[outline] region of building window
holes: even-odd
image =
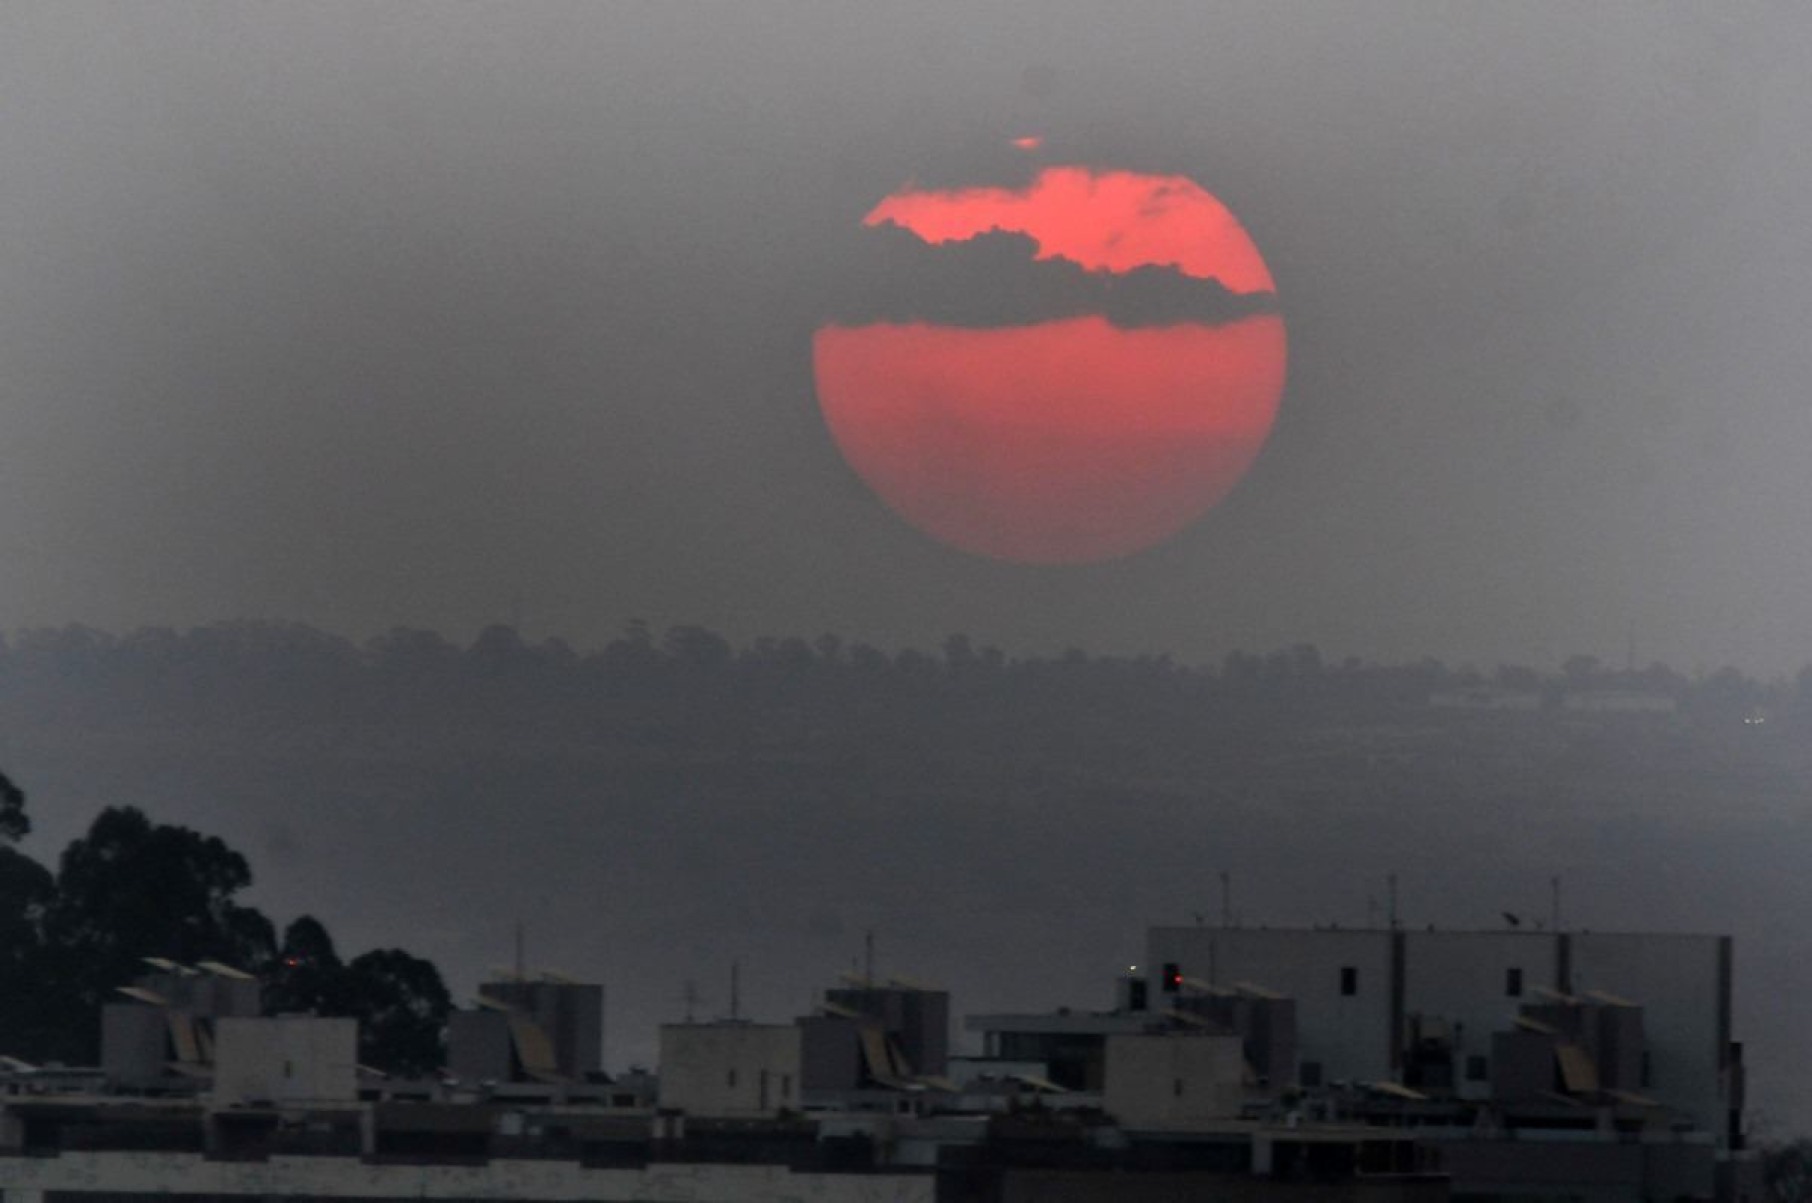
[[[783,1074],[781,1078],[781,1098],[790,1098],[792,1086],[791,1074]]]
[[[1519,967],[1511,967],[1506,969],[1505,980],[1505,992],[1508,997],[1520,997],[1523,993],[1523,970]]]
[[[1305,1061],[1300,1064],[1299,1076],[1300,1084],[1306,1088],[1315,1088],[1322,1085],[1322,1064],[1317,1061]]]
[[[1184,1083],[1182,1078],[1175,1078],[1173,1081],[1173,1096],[1181,1098],[1184,1092]]]
[[[1482,1055],[1468,1055],[1466,1062],[1466,1074],[1467,1080],[1477,1082],[1486,1080],[1488,1076],[1488,1062],[1486,1057]]]
[[[1651,1056],[1648,1051],[1644,1050],[1641,1058],[1640,1081],[1642,1087],[1647,1088],[1653,1084],[1652,1065]]]
[[[1344,996],[1352,996],[1357,994],[1358,986],[1358,972],[1356,967],[1348,966],[1343,966],[1340,971],[1340,993]]]
[[[727,1087],[734,1088],[737,1084],[737,1074],[735,1068],[730,1068],[727,1073]]]

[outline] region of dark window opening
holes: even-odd
[[[728,1070],[727,1075],[727,1087],[734,1088],[737,1084],[737,1071],[733,1068]]]
[[[1173,1095],[1180,1098],[1183,1095],[1184,1085],[1182,1078],[1173,1079]]]
[[[1506,970],[1505,981],[1505,992],[1507,996],[1520,997],[1523,993],[1523,970],[1519,967],[1511,967]]]
[[[1300,1066],[1299,1076],[1301,1085],[1306,1088],[1312,1088],[1322,1086],[1322,1064],[1316,1061],[1303,1061]]]
[[[1645,1049],[1642,1054],[1640,1076],[1641,1087],[1648,1088],[1653,1084],[1652,1065],[1651,1054]]]
[[[1180,990],[1182,977],[1180,966],[1176,963],[1171,962],[1163,964],[1161,978],[1161,989],[1167,993],[1175,993]]]
[[[1345,966],[1340,969],[1340,993],[1344,996],[1352,996],[1357,994],[1358,984],[1358,972],[1356,967]]]
[[[1467,1080],[1476,1082],[1486,1080],[1488,1076],[1488,1062],[1486,1057],[1482,1055],[1468,1055],[1466,1062],[1466,1074]]]

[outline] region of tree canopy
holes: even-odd
[[[25,811],[25,800],[23,791],[4,774],[0,772],[0,841],[16,842],[29,833],[30,823]]]
[[[29,1060],[92,1064],[98,1057],[101,1004],[144,971],[144,957],[165,957],[179,962],[220,961],[264,977],[267,1009],[360,1018],[362,1060],[401,1074],[436,1070],[443,1060],[442,1031],[451,1002],[435,966],[398,949],[373,950],[343,966],[325,926],[309,915],[288,926],[280,946],[270,919],[238,898],[254,881],[248,860],[221,840],[180,826],[159,824],[134,807],[109,807],[62,853],[56,873],[0,842],[0,1041],[0,1051]],[[14,840],[29,829],[22,790],[0,775],[0,839]]]

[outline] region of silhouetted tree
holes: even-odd
[[[153,824],[139,809],[107,808],[95,820],[86,836],[73,842],[61,856],[54,898],[45,917],[47,987],[62,993],[64,1019],[57,1052],[65,1058],[93,1059],[97,1043],[100,1004],[115,987],[128,983],[141,972],[144,956],[165,956],[188,963],[211,958],[258,972],[269,967],[275,943],[273,926],[259,911],[236,903],[235,896],[252,883],[247,861],[223,842],[182,827]]]
[[[13,848],[0,843],[0,1052],[22,1057],[43,1041],[43,1029],[57,1015],[56,1001],[39,988],[45,967],[44,919],[55,896],[55,879],[45,867]],[[16,839],[29,829],[22,791],[0,774],[0,838]]]
[[[265,1006],[271,1012],[311,1012],[323,1015],[347,1014],[345,970],[326,927],[312,916],[305,915],[296,919],[286,928],[265,988]]]
[[[669,628],[662,639],[662,650],[675,661],[690,668],[703,671],[719,670],[730,664],[733,658],[733,648],[723,637],[701,626],[685,625]]]
[[[1575,654],[1567,658],[1562,664],[1562,672],[1569,684],[1576,688],[1591,686],[1602,669],[1602,663],[1598,657],[1587,654]]]
[[[416,1075],[435,1072],[445,1063],[444,1030],[451,1004],[450,996],[435,965],[398,949],[378,949],[361,954],[350,962],[343,977],[345,991],[343,1012],[360,1021],[360,1062],[393,1074]]]
[[[30,832],[30,822],[25,810],[25,797],[23,791],[4,774],[0,772],[0,841],[14,843]]]

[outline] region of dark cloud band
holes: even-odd
[[[890,224],[865,230],[851,251],[858,258],[841,277],[845,282],[824,316],[829,320],[848,325],[882,322],[921,322],[983,328],[1021,325],[1084,316],[1102,316],[1115,326],[1126,328],[1169,326],[1184,323],[1225,324],[1278,309],[1275,293],[1237,294],[1216,281],[1188,276],[1171,266],[1144,267],[1125,273],[1090,271],[1068,260],[1036,259],[1037,243],[1025,234],[995,231],[964,241],[931,246],[915,235]]]

